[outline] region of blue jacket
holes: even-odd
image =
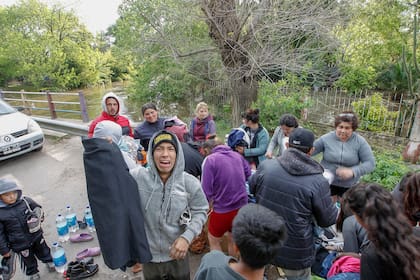
[[[148,150],[149,142],[150,138],[152,137],[154,133],[163,129],[164,129],[164,124],[165,118],[159,117],[158,117],[157,121],[153,123],[150,123],[146,121],[141,122],[134,130],[134,139],[140,139],[140,144],[144,147],[146,151]]]
[[[4,254],[10,251],[10,249],[17,252],[30,248],[33,242],[41,238],[43,233],[42,229],[34,233],[30,233],[26,222],[29,214],[26,204],[21,197],[21,192],[19,192],[18,200],[13,204],[0,206],[0,254]],[[29,197],[25,197],[32,210],[36,207],[41,207]]]
[[[258,159],[257,166],[267,158],[265,156],[269,142],[269,134],[267,130],[261,125],[260,126],[259,124],[260,128],[250,145],[250,148],[245,149],[244,152],[244,156],[249,160],[255,157]],[[239,126],[249,134],[249,127],[247,127],[243,125]]]

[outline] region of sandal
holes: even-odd
[[[79,233],[81,234],[77,234],[70,236],[69,240],[74,243],[90,241],[94,239],[92,235],[87,233]]]
[[[85,258],[97,256],[101,254],[101,252],[100,247],[94,247],[92,248],[88,248],[78,253],[77,252],[76,259],[79,261]]]

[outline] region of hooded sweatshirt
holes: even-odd
[[[132,137],[133,137],[133,134],[129,119],[119,114],[121,109],[121,104],[119,99],[117,95],[112,92],[108,92],[110,93],[105,94],[102,99],[101,104],[103,110],[100,116],[99,116],[91,122],[88,133],[88,137],[91,138],[93,137],[93,133],[95,128],[97,124],[98,123],[104,120],[107,120],[112,121],[118,124],[122,127],[122,134],[124,135],[128,135]],[[109,98],[113,98],[117,101],[118,105],[118,111],[116,115],[112,116],[107,112],[106,101]]]
[[[284,218],[288,232],[288,238],[276,257],[273,264],[287,269],[298,270],[311,267],[315,259],[315,252],[313,228],[313,219],[321,227],[327,227],[335,223],[337,215],[337,209],[331,199],[328,181],[322,176],[323,170],[322,166],[308,155],[294,148],[287,148],[279,158],[266,160],[260,164],[255,174],[250,177],[250,191],[256,195],[257,203],[269,208]]]
[[[17,191],[17,199],[15,203],[11,204],[6,204],[0,199],[0,254],[4,255],[12,249],[13,251],[18,252],[30,248],[33,242],[41,237],[43,232],[42,229],[34,233],[30,233],[27,224],[27,220],[30,214],[26,204],[22,198],[22,189],[17,185],[15,181],[5,178],[0,178],[0,195],[12,191]],[[24,197],[32,209],[41,206],[28,197]]]
[[[204,160],[202,174],[202,185],[208,201],[213,203],[213,208],[216,213],[224,213],[235,210],[240,208],[248,203],[248,197],[246,187],[246,181],[251,174],[251,170],[249,164],[242,155],[234,151],[228,145],[219,145],[212,149],[212,153]]]
[[[184,156],[178,138],[172,134],[176,142],[176,149],[177,153],[175,165],[170,176],[164,185],[161,179],[158,170],[153,159],[153,145],[149,145],[149,149],[147,154],[149,166],[147,169],[140,166],[129,171],[137,183],[144,213],[146,232],[149,242],[150,249],[153,257],[151,262],[157,263],[171,261],[170,255],[170,248],[175,240],[180,237],[184,238],[190,243],[201,231],[207,219],[207,211],[209,206],[198,179],[184,171]],[[179,222],[182,214],[189,209],[191,213],[191,220],[189,224],[181,226]],[[158,131],[150,140],[150,144],[159,133]]]

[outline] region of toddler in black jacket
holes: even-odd
[[[49,246],[45,242],[40,224],[43,218],[41,214],[41,206],[29,197],[22,196],[22,188],[18,186],[17,182],[9,178],[4,177],[0,179],[0,253],[3,257],[2,264],[7,264],[11,257],[13,251],[20,256],[22,268],[29,279],[40,279],[38,268],[37,258],[47,265],[49,271],[54,271],[54,266]]]

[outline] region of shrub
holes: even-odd
[[[388,111],[387,107],[383,103],[383,99],[380,93],[375,93],[371,96],[369,96],[359,101],[352,102],[353,109],[358,115],[362,121],[358,127],[363,130],[378,132],[391,131],[393,130],[395,121],[399,113],[397,112]]]
[[[400,156],[402,155],[394,153],[381,151],[374,151],[376,162],[376,167],[373,172],[362,177],[362,182],[375,182],[383,186],[389,190],[392,190],[405,174],[411,170],[407,165],[405,165]]]
[[[338,87],[346,90],[351,93],[354,93],[361,90],[366,89],[370,89],[375,87],[376,71],[371,67],[360,66],[352,65],[343,65],[340,69],[342,73],[340,78],[334,85]]]
[[[263,79],[259,84],[258,98],[256,102],[253,103],[253,108],[260,108],[260,119],[265,128],[269,131],[273,131],[278,125],[280,116],[286,113],[292,114],[299,119],[303,110],[311,105],[311,101],[308,94],[309,88],[299,85],[295,80],[291,81],[294,77],[289,77],[288,80],[282,80],[275,83]],[[286,92],[286,86],[288,87]]]

